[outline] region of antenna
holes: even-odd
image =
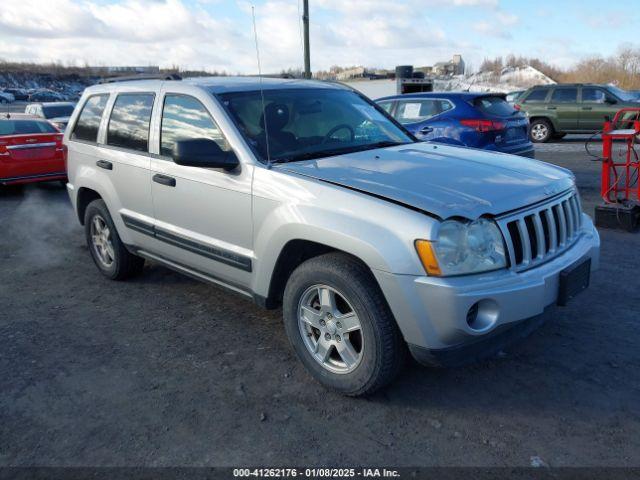
[[[251,6],[252,14],[253,24],[258,70],[260,89],[263,116],[264,122],[265,138],[267,158],[267,168],[270,169],[271,167],[271,161],[269,145],[269,136],[267,122],[267,117],[266,113],[265,104],[264,94],[262,82],[262,76],[260,58],[257,32],[255,16],[255,9],[253,5]]]

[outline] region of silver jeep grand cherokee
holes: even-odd
[[[249,297],[269,309],[282,305],[285,330],[299,358],[312,375],[324,385],[349,395],[365,395],[390,382],[399,370],[407,350],[422,364],[457,365],[490,355],[538,326],[548,305],[561,304],[585,288],[598,263],[599,237],[589,217],[582,213],[573,175],[562,168],[518,157],[418,141],[370,100],[341,85],[310,81],[222,77],[209,79],[114,82],[87,88],[64,133],[68,152],[68,190],[97,268],[110,279],[121,280],[140,272],[145,258]]]

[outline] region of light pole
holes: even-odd
[[[303,0],[303,14],[302,18],[303,24],[304,46],[304,77],[308,79],[312,78],[311,77],[310,56],[309,27],[309,5],[308,0]]]

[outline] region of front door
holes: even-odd
[[[159,155],[152,160],[152,194],[155,216],[156,250],[166,259],[244,290],[248,287],[253,266],[252,247],[252,223],[251,196],[252,166],[242,165],[232,172],[221,170],[177,165],[172,159],[172,152],[175,141],[182,139],[209,138],[215,141],[225,150],[231,149],[205,105],[206,99],[183,94],[165,92],[161,107],[162,112],[159,124]]]
[[[603,128],[606,116],[609,116],[612,120],[619,107],[611,103],[617,101],[602,88],[594,87],[583,87],[582,90],[580,122],[580,130],[592,131],[596,132]]]

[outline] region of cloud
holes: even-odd
[[[257,69],[250,3],[246,0],[239,0],[232,6],[221,0],[113,0],[108,2],[84,0],[3,0],[0,12],[0,58],[36,62],[60,61],[66,63],[101,65],[154,65],[225,71],[232,73],[255,73]],[[498,0],[408,0],[401,2],[389,0],[315,0],[312,5],[311,32],[313,69],[325,69],[335,64],[349,65],[356,64],[389,67],[402,63],[427,64],[446,59],[465,45],[461,39],[448,37],[430,15],[433,10],[479,7],[498,7]],[[255,8],[263,72],[276,72],[288,68],[299,68],[302,64],[301,29],[297,0],[266,0]],[[500,11],[496,17],[502,29],[517,23],[517,17]],[[479,22],[476,29],[494,35],[489,26]]]

